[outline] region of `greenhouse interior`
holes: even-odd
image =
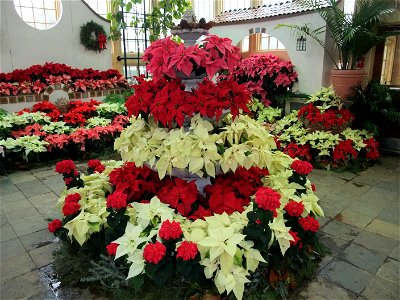
[[[400,0],[1,0],[1,19],[0,102],[0,236],[1,300],[40,299],[241,300],[308,299],[345,300],[398,300],[400,291]]]

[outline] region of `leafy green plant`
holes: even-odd
[[[157,1],[157,4],[153,6],[150,13],[148,13],[144,19],[142,13],[135,14],[135,8],[137,4],[141,4],[143,0],[112,0],[112,11],[115,13],[109,13],[107,17],[111,22],[111,39],[120,39],[120,31],[128,26],[132,26],[142,28],[143,30],[147,29],[151,29],[150,37],[150,41],[154,41],[158,39],[161,33],[167,36],[167,32],[174,24],[174,20],[180,19],[185,10],[190,7],[190,1],[186,0],[173,0],[175,1],[163,0]],[[126,13],[132,13],[132,19],[129,23],[125,22],[121,9]]]
[[[309,36],[324,48],[326,52],[334,63],[337,69],[347,70],[352,69],[356,69],[357,62],[372,48],[376,45],[384,41],[389,34],[377,31],[377,26],[383,18],[390,15],[395,12],[394,5],[395,1],[381,0],[357,0],[354,14],[346,14],[340,7],[342,1],[331,0],[327,0],[329,5],[327,8],[322,1],[312,0],[303,0],[304,4],[309,7],[316,9],[322,18],[326,23],[326,27],[335,48],[321,39],[321,34],[325,32],[324,28],[325,26],[314,29],[307,24],[301,26],[290,24],[280,24],[275,28],[290,28],[295,34]],[[338,54],[339,63],[335,60],[334,50],[337,50]]]
[[[108,103],[114,103],[121,104],[125,104],[127,98],[133,94],[133,89],[127,89],[127,90],[122,93],[124,94],[115,94],[107,95],[103,101],[103,102]]]
[[[381,133],[384,126],[390,124],[389,126],[400,126],[400,101],[395,95],[396,92],[390,91],[389,87],[382,85],[377,82],[371,81],[364,90],[360,87],[355,87],[356,95],[351,99],[353,103],[350,110],[355,114],[356,118],[353,124],[356,128],[364,128],[376,135]]]

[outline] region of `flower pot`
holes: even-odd
[[[355,90],[352,88],[360,84],[363,89],[366,85],[366,72],[363,70],[340,70],[334,69],[336,70],[331,70],[331,78],[332,84],[338,96],[343,99],[346,99],[355,95]]]

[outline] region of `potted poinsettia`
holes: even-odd
[[[385,17],[392,15],[396,11],[394,5],[396,1],[378,0],[356,0],[354,13],[346,15],[341,7],[342,1],[331,0],[327,0],[327,3],[315,0],[308,0],[304,2],[312,8],[316,9],[325,22],[329,36],[329,40],[332,40],[334,47],[320,39],[320,34],[324,32],[323,26],[314,30],[306,24],[301,26],[295,25],[281,24],[277,27],[288,27],[300,34],[311,37],[321,45],[332,60],[336,69],[332,70],[331,74],[332,82],[339,96],[345,98],[352,94],[352,88],[359,83],[365,84],[366,74],[363,69],[357,69],[357,63],[375,46],[384,41],[388,34],[379,30],[379,26]],[[338,53],[336,58],[334,50]]]

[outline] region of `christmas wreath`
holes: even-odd
[[[89,50],[100,51],[106,49],[106,44],[107,38],[106,33],[103,27],[93,21],[91,21],[80,27],[81,28],[80,37],[81,44],[85,46],[85,48]]]

